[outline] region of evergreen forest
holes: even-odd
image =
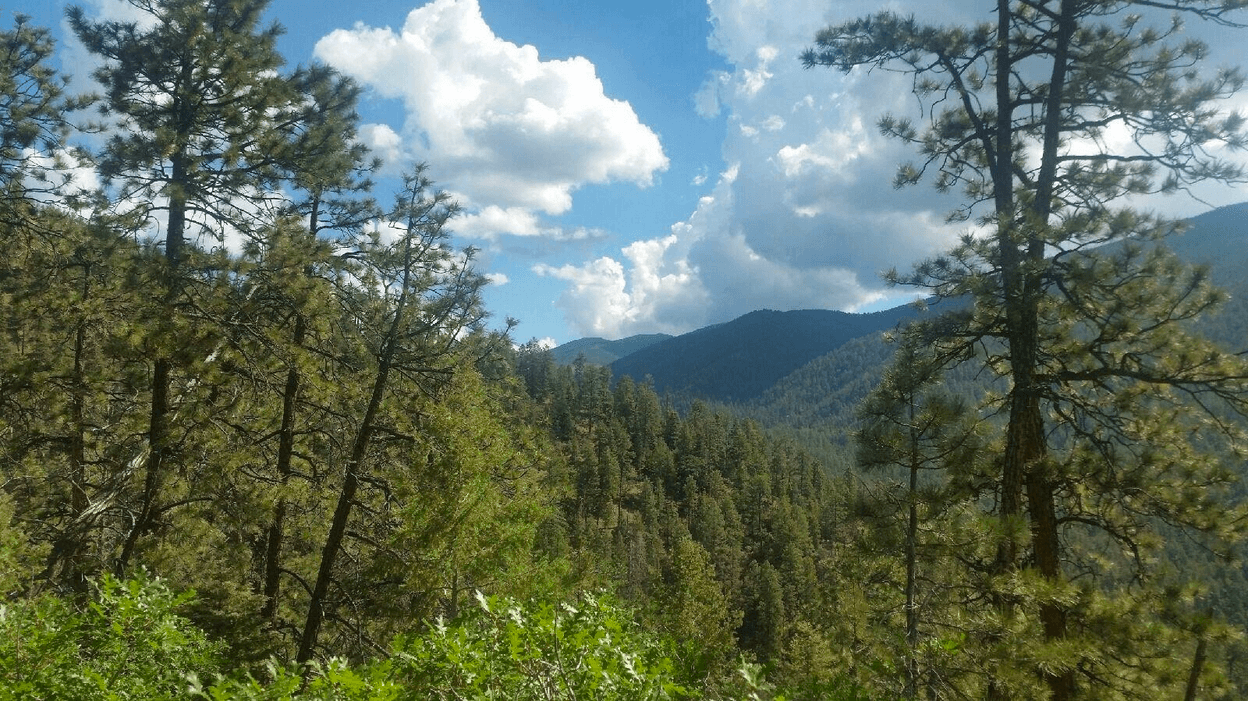
[[[78,96],[52,67],[53,35],[20,16],[0,30],[0,693],[10,699],[1171,699],[1248,698],[1248,484],[1248,356],[1243,273],[1191,262],[1245,259],[1225,247],[1247,228],[1242,207],[1214,212],[1201,226],[1218,234],[1183,245],[1184,226],[1141,206],[1207,182],[1248,182],[1232,154],[1248,146],[1243,117],[1220,109],[1244,84],[1238,69],[1204,69],[1204,44],[1181,35],[1182,21],[1237,27],[1248,21],[1242,0],[1000,0],[982,26],[934,26],[886,12],[810,32],[809,72],[891,70],[912,76],[924,119],[879,115],[881,131],[914,148],[895,185],[929,185],[964,196],[951,219],[975,226],[954,249],[888,277],[921,292],[931,305],[867,315],[762,312],[687,336],[581,341],[579,357],[512,339],[513,320],[491,320],[474,251],[453,245],[458,206],[416,162],[390,193],[373,183],[380,165],[358,141],[360,86],[323,65],[288,66],[275,46],[282,27],[264,24],[267,0],[128,0],[149,22],[100,21],[71,6],[66,22],[97,62],[94,93]],[[1107,129],[1130,131],[1136,150],[1116,154],[1105,147]]]

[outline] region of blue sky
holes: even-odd
[[[942,223],[954,203],[923,187],[894,192],[889,185],[895,166],[912,154],[876,134],[875,119],[884,112],[911,114],[915,106],[907,84],[884,72],[850,75],[801,68],[796,57],[821,27],[888,7],[939,22],[983,20],[993,5],[982,0],[631,0],[368,0],[352,3],[323,0],[272,0],[271,15],[288,29],[280,48],[290,64],[325,61],[366,86],[362,136],[384,159],[391,175],[416,161],[429,161],[431,175],[466,206],[457,227],[459,244],[479,247],[481,267],[495,279],[486,300],[496,318],[518,317],[517,341],[538,338],[562,343],[583,336],[619,337],[650,332],[680,333],[759,309],[825,308],[858,311],[898,304],[907,294],[883,287],[877,273],[892,266],[904,267],[947,246],[963,229]],[[1248,29],[1206,32],[1215,52],[1208,65],[1243,62]],[[62,33],[63,0],[26,0],[4,6],[3,23],[15,9]],[[62,67],[87,89],[90,60],[68,40],[62,51]],[[80,4],[98,16],[124,18],[129,10],[123,0],[85,0]],[[1187,198],[1150,203],[1167,214],[1190,215],[1208,208]],[[1216,187],[1201,192],[1215,206],[1248,199],[1243,188]]]

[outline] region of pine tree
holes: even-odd
[[[124,454],[134,446],[123,438],[131,432],[141,432],[132,413],[137,389],[127,371],[127,356],[132,353],[133,316],[142,306],[124,278],[127,264],[137,253],[135,245],[119,239],[105,221],[87,223],[54,207],[27,207],[20,220],[3,229],[7,268],[0,275],[0,375],[0,458],[7,488],[16,498],[34,540],[52,545],[41,579],[44,585],[85,593],[85,577],[101,568],[102,526],[116,517],[126,490],[117,477],[125,472]]]
[[[937,580],[931,573],[920,574],[920,513],[923,501],[931,501],[933,496],[925,496],[920,481],[923,474],[975,463],[978,446],[975,423],[965,403],[940,391],[937,386],[941,379],[941,362],[923,353],[919,337],[907,336],[902,341],[882,381],[863,402],[858,411],[864,423],[856,435],[859,465],[867,469],[900,467],[906,471],[903,503],[906,507],[904,604],[906,638],[904,699],[917,698],[921,674],[919,659],[920,629],[925,627],[920,609],[919,578],[930,584]],[[946,508],[955,501],[967,497],[956,493],[943,495],[942,503],[928,512]]]
[[[708,553],[693,539],[686,537],[677,541],[672,550],[665,586],[659,597],[662,606],[664,629],[678,641],[684,642],[689,655],[690,678],[723,678],[726,666],[731,665],[735,646],[734,630],[741,624],[741,612],[733,610],[719,583]]]
[[[34,526],[32,532],[58,544],[49,557],[48,579],[73,585],[82,584],[78,571],[86,540],[81,518],[87,508],[86,468],[87,336],[94,285],[100,269],[90,270],[97,256],[86,243],[88,229],[64,213],[36,203],[38,194],[56,194],[66,181],[52,182],[49,175],[61,159],[69,126],[65,114],[76,105],[64,99],[64,79],[48,64],[55,46],[48,30],[30,25],[27,17],[18,15],[12,29],[0,31],[0,241],[6,254],[0,270],[0,327],[6,331],[0,341],[0,428],[0,463],[4,485],[18,494],[19,503]],[[45,503],[48,495],[59,492],[55,485],[67,486],[70,497],[55,507]],[[69,346],[74,350],[68,354],[52,351]],[[63,336],[68,329],[73,342]]]
[[[462,336],[478,330],[483,314],[479,294],[485,280],[471,268],[471,251],[457,258],[447,245],[449,220],[459,211],[444,192],[431,192],[432,184],[421,167],[407,177],[390,218],[403,223],[403,231],[392,241],[383,241],[376,232],[377,241],[368,250],[358,289],[342,300],[362,336],[363,356],[357,360],[367,369],[361,405],[352,416],[353,434],[345,460],[345,470],[311,590],[296,660],[306,662],[315,654],[339,560],[362,482],[369,483],[373,474],[374,443],[379,434],[407,443],[404,432],[386,427],[387,408],[392,398],[432,396],[455,375]],[[391,385],[404,381],[404,393],[397,393]],[[426,458],[432,465],[438,458],[432,451]]]
[[[69,195],[65,191],[68,175],[53,181],[49,179],[66,146],[65,139],[69,131],[68,112],[86,106],[89,98],[67,99],[63,92],[67,77],[61,76],[48,64],[55,47],[48,29],[30,25],[28,17],[18,14],[11,30],[0,31],[0,225],[15,226],[22,221],[20,203],[28,202],[35,193]]]
[[[280,383],[281,409],[272,468],[280,490],[264,540],[264,552],[260,566],[265,603],[260,615],[275,622],[279,600],[288,488],[295,472],[297,438],[306,433],[299,416],[307,406],[308,378],[327,380],[325,373],[311,373],[310,350],[331,336],[323,327],[332,314],[332,281],[350,268],[335,252],[330,237],[345,241],[360,238],[362,231],[379,216],[374,202],[366,194],[372,185],[367,176],[377,165],[357,138],[359,86],[322,65],[298,71],[292,80],[303,101],[295,107],[284,165],[295,196],[287,205],[284,212],[302,222],[301,226],[276,226],[261,246],[262,262],[251,272],[252,288],[263,285],[261,272],[270,271],[269,287],[244,319],[263,313],[275,322],[286,339],[265,341],[289,350],[283,357],[284,378]]]
[[[118,206],[148,224],[157,224],[163,235],[163,264],[153,272],[154,289],[158,291],[147,326],[152,351],[149,416],[145,454],[134,458],[142,481],[135,513],[116,562],[119,573],[129,566],[140,538],[152,529],[165,511],[183,500],[166,500],[163,494],[172,458],[187,432],[174,425],[178,411],[191,408],[193,381],[176,382],[177,369],[215,355],[204,324],[187,325],[188,311],[202,317],[199,300],[211,295],[200,288],[222,282],[192,275],[187,262],[196,256],[195,236],[224,238],[253,231],[257,215],[281,175],[278,160],[285,153],[286,121],[291,100],[290,83],[276,72],[283,62],[275,46],[281,27],[259,28],[268,0],[131,0],[131,5],[145,13],[151,24],[92,21],[77,5],[68,10],[69,23],[86,48],[104,61],[93,75],[105,92],[99,109],[111,133],[98,158],[98,167]],[[204,262],[194,268],[220,271],[222,265]]]
[[[1228,417],[1248,414],[1248,371],[1241,359],[1187,333],[1184,322],[1215,308],[1221,299],[1200,270],[1185,269],[1157,242],[1178,225],[1130,209],[1131,198],[1179,191],[1206,180],[1243,181],[1244,170],[1217,157],[1217,148],[1242,149],[1246,144],[1241,115],[1220,113],[1217,102],[1239,90],[1244,77],[1229,68],[1204,77],[1197,67],[1208,53],[1204,43],[1180,37],[1183,15],[1229,25],[1243,2],[1106,2],[1099,0],[998,1],[995,23],[946,28],[884,13],[822,30],[803,58],[806,66],[895,68],[913,75],[915,92],[929,109],[926,130],[893,115],[880,119],[881,131],[916,146],[924,162],[900,169],[896,184],[912,184],[931,171],[938,189],[962,188],[967,200],[953,218],[976,218],[989,231],[893,280],[923,287],[942,298],[969,297],[974,305],[924,326],[925,335],[951,363],[980,354],[989,369],[1010,382],[999,406],[1006,418],[1004,448],[994,481],[1002,528],[994,567],[1000,575],[1033,570],[1040,578],[1037,613],[1052,655],[1035,664],[1054,698],[1069,698],[1096,681],[1095,664],[1075,646],[1063,646],[1079,628],[1078,597],[1067,584],[1072,551],[1063,545],[1068,535],[1090,529],[1106,533],[1128,553],[1139,553],[1157,518],[1215,535],[1238,526],[1238,518],[1225,516],[1225,491],[1235,480],[1230,464],[1243,458],[1242,426]],[[1174,10],[1173,23],[1155,29],[1130,10],[1137,4]],[[1100,147],[1113,128],[1130,133],[1135,148],[1117,154]],[[1001,604],[1007,610],[1021,602],[1007,594]],[[1226,440],[1219,447],[1203,443],[1216,434]],[[1011,692],[993,684],[990,696]]]

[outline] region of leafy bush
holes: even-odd
[[[212,699],[270,699],[296,697],[318,699],[670,699],[698,694],[674,673],[674,643],[635,626],[632,613],[604,595],[585,594],[575,604],[521,603],[511,598],[478,596],[477,604],[450,623],[439,621],[424,635],[396,639],[389,659],[349,668],[341,659],[312,668],[305,688],[298,666],[271,664],[264,684],[247,674],[223,679],[196,692]]]
[[[667,699],[689,695],[689,690],[675,676],[673,662],[675,648],[671,641],[643,632],[633,624],[632,613],[603,596],[586,594],[576,603],[522,605],[510,599],[478,597],[479,603],[450,627],[439,622],[427,636],[395,643],[396,671],[400,677],[430,685],[423,693],[440,698],[611,699]]]
[[[193,593],[174,594],[164,582],[141,574],[123,582],[107,574],[97,582],[91,602],[77,608],[67,600],[50,595],[0,604],[0,670],[7,671],[0,679],[0,699],[98,699],[102,698],[157,699],[182,698],[187,695],[187,673],[213,674],[220,668],[219,647],[209,642],[206,636],[177,611],[193,598]]]

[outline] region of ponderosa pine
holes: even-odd
[[[281,173],[276,159],[284,152],[286,108],[291,100],[290,83],[276,72],[284,61],[275,49],[280,26],[260,27],[267,0],[130,0],[144,15],[144,22],[91,21],[79,5],[68,9],[68,21],[85,48],[104,62],[93,74],[103,91],[99,109],[111,132],[98,157],[98,168],[118,206],[162,232],[164,262],[152,280],[157,296],[147,328],[152,354],[148,429],[143,453],[133,459],[142,484],[115,568],[120,574],[129,567],[140,538],[151,531],[164,512],[185,499],[166,500],[162,494],[173,457],[187,433],[175,425],[179,410],[189,414],[193,399],[183,395],[196,382],[176,379],[178,369],[214,355],[204,344],[202,324],[190,326],[184,316],[195,308],[195,282],[186,267],[197,236],[223,238],[252,230],[257,212]]]
[[[1079,595],[1069,586],[1070,533],[1089,529],[1106,534],[1126,552],[1138,554],[1159,520],[1226,537],[1243,523],[1226,512],[1226,494],[1244,450],[1242,426],[1229,418],[1248,414],[1248,368],[1240,358],[1189,334],[1184,323],[1216,307],[1223,297],[1210,287],[1202,270],[1184,267],[1157,242],[1179,225],[1131,208],[1144,196],[1181,191],[1203,181],[1242,182],[1245,171],[1218,154],[1246,146],[1243,117],[1220,108],[1244,83],[1238,69],[1200,70],[1208,52],[1203,42],[1181,36],[1183,16],[1231,25],[1243,1],[1133,2],[1094,0],[998,0],[995,21],[967,27],[930,25],[886,12],[821,30],[802,58],[807,67],[884,67],[910,74],[931,122],[925,129],[892,115],[879,120],[882,132],[916,146],[923,162],[901,167],[895,184],[911,185],[931,173],[939,190],[962,189],[966,200],[953,219],[977,218],[988,234],[966,236],[960,246],[892,279],[918,286],[941,298],[970,298],[974,305],[925,326],[928,339],[951,362],[977,355],[1009,386],[998,407],[1006,418],[1005,439],[994,477],[996,512],[1003,524],[994,567],[999,574],[1036,572],[1047,595],[1030,594],[1049,649],[1034,665],[1054,698],[1072,698],[1082,685],[1107,684],[1076,645],[1063,648],[1078,626]],[[1109,130],[1125,130],[1134,145],[1119,153],[1103,148]],[[1133,11],[1172,10],[1172,22],[1155,29]],[[1020,694],[990,681],[988,695]],[[1014,607],[1018,597],[1005,596],[1001,606]],[[1215,433],[1225,442],[1210,446]]]

